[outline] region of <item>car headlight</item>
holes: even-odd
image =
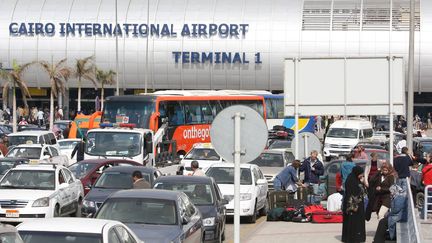
[[[252,196],[252,194],[250,193],[241,193],[240,196],[240,201],[246,201],[251,200]]]
[[[49,201],[50,201],[49,197],[46,197],[42,198],[35,200],[33,204],[32,203],[32,207],[49,207]]]
[[[214,226],[215,222],[215,217],[209,217],[211,218],[207,218],[203,219],[203,225],[206,226]]]
[[[84,200],[83,202],[83,206],[90,208],[94,208],[96,206],[94,201]]]

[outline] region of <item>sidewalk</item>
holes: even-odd
[[[250,236],[246,242],[251,243],[260,243],[264,242],[271,243],[284,243],[288,242],[293,243],[336,243],[341,241],[342,224],[323,224],[303,223],[281,222],[265,222]],[[366,223],[366,233],[367,237],[366,242],[372,242],[379,221],[375,218]]]

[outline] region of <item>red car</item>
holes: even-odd
[[[89,160],[83,160],[74,164],[69,167],[69,169],[75,176],[75,177],[80,179],[84,187],[84,196],[90,191],[90,186],[93,185],[96,180],[102,173],[106,169],[115,166],[144,166],[137,162],[128,160],[116,159],[91,159]]]

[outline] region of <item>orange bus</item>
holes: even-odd
[[[175,91],[171,93],[164,91],[151,94],[116,96],[108,97],[105,103],[102,121],[112,123],[132,123],[138,128],[152,129],[155,133],[161,125],[162,121],[167,121],[168,125],[165,140],[176,140],[177,154],[184,155],[192,148],[195,143],[201,143],[210,142],[210,125],[217,114],[225,108],[234,105],[243,105],[248,106],[255,110],[265,119],[265,105],[264,98],[260,96],[248,95],[222,95],[216,91],[211,92],[207,91],[196,92],[190,91]]]
[[[73,122],[72,122],[68,138],[81,138],[86,135],[87,131],[94,128],[99,128],[100,119],[102,114],[102,112],[96,112],[91,115],[77,114]]]

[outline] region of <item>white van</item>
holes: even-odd
[[[365,139],[373,137],[373,130],[371,122],[363,120],[340,120],[335,122],[330,126],[329,130],[326,135],[324,143],[324,155],[327,161],[332,157],[337,157],[341,154],[347,154],[357,145],[359,141]]]

